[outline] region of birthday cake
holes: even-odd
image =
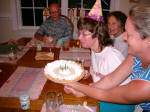
[[[66,83],[79,81],[82,77],[83,79],[84,74],[84,70],[82,66],[80,64],[73,61],[61,60],[57,60],[55,61],[54,61],[50,63],[47,64],[44,69],[44,75],[49,79],[55,82],[60,83]]]

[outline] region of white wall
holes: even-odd
[[[13,30],[12,25],[11,10],[11,3],[10,5],[11,1],[10,3],[11,0],[0,0],[0,43],[3,42],[5,42],[9,40],[10,39],[18,39],[22,37],[26,37],[29,36],[24,34],[23,36],[21,33],[14,31]],[[129,0],[116,0],[118,4],[117,9],[122,11],[126,13],[127,15],[130,8],[133,4],[134,3],[129,3]]]
[[[22,35],[20,35],[14,32],[12,28],[12,24],[11,13],[10,0],[0,0],[0,43],[3,42],[5,42],[9,40],[10,39],[19,39],[19,38],[24,36]]]
[[[135,3],[128,2],[130,1],[128,0],[120,0],[120,5],[119,9],[125,13],[127,16],[130,9],[134,4],[135,6]]]

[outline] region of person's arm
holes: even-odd
[[[133,65],[133,60],[132,56],[128,56],[126,60],[111,74],[107,76],[101,81],[100,81],[94,86],[89,86],[78,83],[71,83],[67,85],[75,90],[79,92],[76,93],[82,93],[88,96],[102,101],[109,102],[125,104],[132,104],[144,102],[150,101],[150,94],[149,96],[150,90],[150,82],[142,80],[134,80],[127,84],[122,86],[115,86],[117,85],[123,81],[131,72],[131,68]],[[75,91],[74,94],[76,94]]]
[[[44,42],[48,41],[51,42],[55,39],[54,38],[50,36],[45,36],[47,35],[42,36],[42,35],[36,32],[34,36],[36,39]]]
[[[47,26],[49,25],[48,22],[49,24],[49,20],[48,20],[44,22],[37,31],[34,36],[36,39],[42,41],[46,43],[47,41],[51,41],[51,42],[55,39],[53,37],[47,34],[48,30]]]
[[[48,23],[48,19],[47,21],[43,22],[41,26],[39,28],[34,35],[34,38],[41,41],[44,41],[44,36],[45,36],[47,31],[47,27],[46,27]]]
[[[43,36],[36,32],[34,36],[37,40],[44,41],[44,36]]]
[[[51,45],[49,44],[54,44],[55,45],[57,43],[58,39],[56,38],[54,38],[50,36],[45,36],[47,35],[43,36],[36,32],[34,37],[38,40],[42,41],[46,44]]]
[[[150,90],[150,82],[142,80],[135,80],[133,81],[132,81],[126,85],[122,86],[118,86],[110,89],[105,90],[103,89],[93,87],[89,87],[89,86],[77,83],[73,83],[69,84],[69,86],[83,93],[88,96],[102,101],[109,102],[124,104],[134,104],[139,103],[146,102],[150,101],[150,94],[149,96]]]
[[[77,93],[75,92],[72,93],[76,95],[81,97],[85,95],[102,101],[109,102],[125,104],[132,104],[145,102],[150,101],[150,94],[149,96],[150,90],[150,82],[142,80],[135,80],[131,81],[127,84],[122,86],[116,86],[119,84],[127,77],[128,77],[131,72],[131,69],[133,65],[133,58],[132,56],[128,56],[122,64],[111,74],[107,76],[93,86],[84,85],[79,83],[71,83],[67,85],[77,91]],[[82,96],[81,94],[82,92]]]

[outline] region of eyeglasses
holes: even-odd
[[[81,35],[86,37],[92,35],[92,33],[88,31],[82,31],[84,32],[79,32],[79,37]]]
[[[59,10],[55,11],[50,11],[50,14],[58,14],[59,12]]]

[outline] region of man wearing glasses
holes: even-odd
[[[72,39],[73,33],[72,26],[68,20],[69,19],[63,18],[65,17],[60,16],[61,11],[58,4],[57,3],[53,3],[51,4],[50,4],[49,8],[49,12],[50,16],[40,27],[35,34],[34,38],[35,37],[38,40],[43,41],[47,46],[51,46],[55,47],[56,45],[56,44],[60,46],[64,45],[62,44],[67,44],[69,41],[68,40]]]

